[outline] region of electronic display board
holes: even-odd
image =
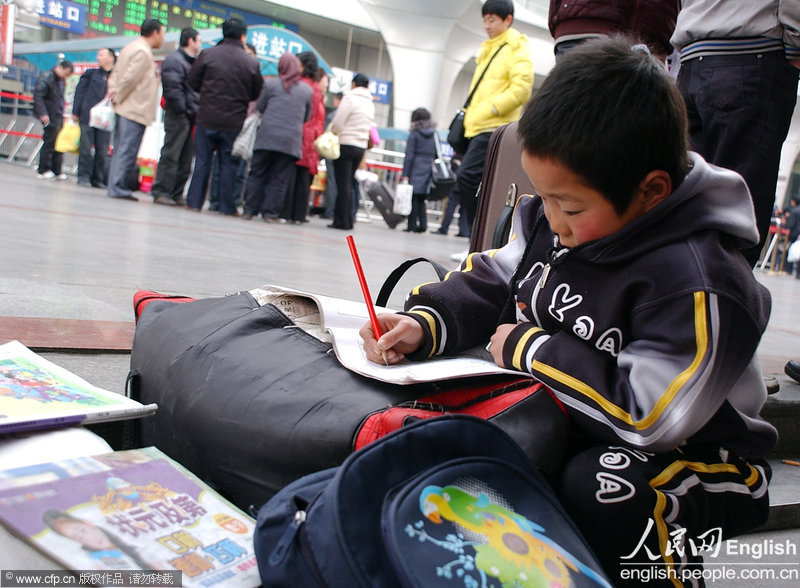
[[[298,31],[297,25],[279,22],[265,16],[202,0],[172,0],[168,2],[157,0],[70,0],[75,3],[87,7],[85,37],[126,35],[133,36],[138,35],[141,23],[148,18],[155,18],[166,24],[167,32],[178,31],[186,27],[199,29],[219,28],[226,19],[235,16],[241,18],[249,25],[263,24]]]

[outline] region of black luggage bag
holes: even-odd
[[[142,293],[138,319],[133,346],[129,382],[132,398],[160,406],[155,416],[140,420],[140,445],[154,445],[199,476],[241,508],[258,507],[282,487],[307,474],[341,464],[352,451],[407,423],[452,411],[489,418],[525,447],[532,462],[547,471],[556,471],[565,448],[566,418],[563,408],[534,381],[508,375],[401,386],[362,377],[342,367],[329,344],[322,342],[295,326],[275,305],[261,306],[249,292],[189,302],[183,298],[154,299],[154,293]]]
[[[393,191],[386,182],[380,181],[378,182],[372,182],[366,185],[366,191],[369,198],[374,204],[382,216],[389,228],[393,229],[402,221],[407,217],[393,213],[394,200]]]

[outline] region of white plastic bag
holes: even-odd
[[[261,123],[262,115],[257,112],[250,115],[245,119],[242,129],[234,142],[232,149],[232,155],[248,162],[252,158],[256,137]]]
[[[410,215],[412,208],[413,185],[406,183],[402,183],[397,185],[394,198],[393,213],[405,216]]]
[[[107,99],[103,99],[93,107],[90,110],[90,126],[97,129],[109,132],[113,130],[115,119],[115,115],[111,101]]]
[[[793,243],[791,245],[788,251],[787,260],[790,263],[795,263],[800,262],[800,238]]]

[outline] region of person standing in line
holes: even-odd
[[[324,194],[324,211],[321,217],[327,219],[334,219],[335,204],[337,193],[334,164],[334,160],[330,159],[325,159],[326,175],[326,186]],[[340,92],[333,95],[331,108],[326,112],[325,129],[329,128],[336,111],[339,107],[343,98],[343,93]]]
[[[320,73],[317,57],[313,52],[307,51],[296,54],[302,66],[302,73],[300,81],[310,87],[312,91],[311,106],[311,115],[303,125],[302,136],[302,153],[300,159],[296,162],[295,177],[284,207],[282,218],[294,224],[306,223],[311,182],[318,170],[319,155],[314,146],[314,141],[324,132],[325,118],[325,109],[323,95],[319,85]]]
[[[746,2],[726,2],[722,0],[683,0],[671,43],[680,51],[681,66],[678,75],[678,84],[687,106],[692,147],[710,163],[736,171],[743,176],[748,185],[755,210],[760,242],[744,253],[752,268],[756,263],[768,236],[775,196],[782,146],[787,136],[797,98],[798,78],[800,63],[800,2],[783,0],[750,0]]]
[[[554,51],[557,62],[573,48],[590,39],[606,37],[615,34],[626,34],[647,45],[652,54],[664,63],[674,50],[670,43],[670,38],[674,31],[677,17],[680,7],[680,0],[649,0],[645,2],[631,2],[627,0],[615,0],[603,2],[565,2],[561,0],[550,0],[548,20],[549,29],[555,43]]]
[[[267,78],[256,110],[262,114],[262,122],[256,137],[250,175],[247,182],[244,215],[245,221],[260,213],[265,222],[277,222],[295,178],[296,163],[302,155],[303,125],[310,118],[312,105],[312,90],[310,86],[301,82],[302,64],[296,56],[287,52],[281,56],[278,66],[279,78]]]
[[[72,110],[73,119],[80,124],[80,142],[77,177],[77,185],[88,186],[103,189],[107,189],[108,161],[109,163],[108,151],[111,140],[111,132],[95,128],[90,126],[90,110],[104,99],[108,92],[108,78],[116,62],[116,53],[111,49],[105,48],[99,50],[96,57],[99,67],[86,70],[81,77],[75,91]]]
[[[201,49],[201,44],[198,31],[192,28],[185,28],[181,31],[178,49],[166,57],[161,68],[161,74],[164,102],[164,124],[165,136],[158,165],[156,178],[151,194],[156,204],[184,205],[183,192],[190,175],[194,148],[192,133],[198,102],[197,93],[188,85],[188,77],[192,66]]]
[[[215,151],[220,160],[220,183],[223,188],[220,195],[219,210],[223,215],[238,216],[233,190],[228,189],[233,185],[237,169],[231,153],[233,144],[241,129],[247,113],[249,103],[258,98],[264,83],[257,60],[245,53],[247,26],[241,19],[231,18],[222,23],[223,41],[216,46],[202,52],[196,60],[189,75],[189,84],[200,96],[195,135],[196,159],[187,199],[188,208],[198,212],[203,209],[211,171],[213,155]]]
[[[38,179],[51,179],[66,180],[67,176],[62,173],[63,154],[54,150],[56,138],[63,125],[64,105],[64,91],[65,79],[71,75],[74,69],[71,62],[64,60],[42,76],[38,81],[34,91],[33,109],[34,115],[43,125],[43,144],[39,155],[38,174]]]
[[[353,185],[356,171],[360,165],[367,148],[371,129],[374,125],[375,109],[372,95],[368,88],[370,79],[362,73],[356,73],[353,78],[351,91],[344,96],[331,122],[331,131],[339,137],[340,145],[340,156],[334,163],[337,192],[334,214],[334,221],[327,227],[342,230],[352,230],[354,225],[353,194]]]
[[[134,201],[139,200],[133,195],[129,182],[130,170],[135,167],[137,156],[146,127],[154,121],[157,102],[158,76],[153,59],[153,50],[161,47],[165,33],[162,23],[156,19],[147,19],[142,24],[140,30],[141,36],[127,45],[121,52],[116,66],[108,79],[109,95],[117,115],[114,139],[114,147],[109,174],[108,197]]]
[[[244,188],[249,172],[249,161],[240,158],[233,155],[231,157],[236,169],[236,173],[233,186],[234,200],[234,206],[237,210],[243,205],[244,197]],[[209,196],[208,194],[209,202],[208,211],[219,212],[220,188],[220,167],[218,153],[213,156],[212,170],[210,178]],[[257,54],[255,46],[250,43],[245,43],[245,53],[257,60]],[[247,116],[252,115],[256,110],[257,99],[248,104]]]
[[[468,225],[472,227],[478,205],[476,194],[483,173],[489,141],[493,131],[501,126],[519,119],[523,106],[531,95],[533,80],[533,71],[528,38],[512,27],[514,16],[514,5],[512,0],[487,0],[482,7],[484,30],[489,38],[481,46],[476,59],[476,68],[470,87],[470,92],[474,91],[471,102],[466,110],[464,121],[465,137],[469,140],[451,197],[459,200]]]
[[[431,119],[431,114],[426,108],[416,108],[411,115],[411,128],[406,145],[403,174],[402,180],[411,183],[413,187],[412,206],[411,214],[408,216],[406,232],[424,233],[427,229],[427,214],[425,200],[430,191],[432,179],[432,168],[433,162],[436,157],[435,126]]]

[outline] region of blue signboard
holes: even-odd
[[[295,54],[306,51],[311,51],[316,54],[321,68],[330,74],[331,68],[321,55],[303,38],[291,30],[264,25],[248,26],[247,42],[254,46],[261,68],[262,75],[275,77],[278,73],[277,67],[280,56],[287,52]],[[208,46],[214,46],[220,39],[214,39]]]
[[[369,88],[373,96],[375,102],[383,104],[391,104],[392,90],[392,82],[375,78],[371,78]]]
[[[40,24],[47,27],[59,29],[78,34],[83,34],[86,26],[86,7],[66,0],[40,0],[37,7]]]

